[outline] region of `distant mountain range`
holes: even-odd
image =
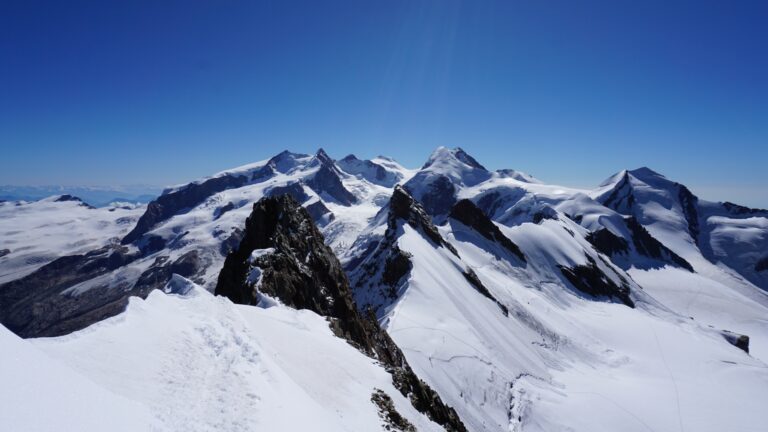
[[[132,186],[107,187],[89,186],[60,186],[56,185],[38,186],[22,186],[0,185],[0,200],[11,201],[34,201],[56,195],[66,194],[76,196],[91,205],[97,207],[102,207],[114,202],[148,203],[162,192],[162,187],[136,185]]]

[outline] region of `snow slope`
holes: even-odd
[[[102,401],[105,415],[117,410],[116,420],[131,414],[130,408],[150,412],[160,431],[228,431],[289,430],[339,431],[385,430],[377,406],[370,400],[374,391],[379,388],[391,397],[397,410],[420,430],[443,430],[420,413],[393,387],[391,375],[375,362],[332,333],[325,319],[309,311],[298,311],[282,306],[264,308],[235,305],[223,297],[216,297],[188,281],[175,277],[175,285],[186,285],[184,296],[155,291],[145,300],[132,298],[127,312],[64,337],[12,341],[17,345],[2,347],[44,352],[58,362],[48,361],[60,369],[73,370],[93,381],[92,387],[106,394],[119,395]],[[33,393],[19,395],[25,384],[36,377],[18,367],[15,381],[4,385],[4,397],[17,396],[16,405],[38,405]],[[3,424],[12,418],[20,425],[29,425],[27,418],[16,418],[13,412],[7,412],[0,417]],[[139,420],[126,423],[126,430],[149,430]],[[74,422],[89,413],[77,408],[70,416]],[[60,397],[73,391],[53,388],[52,397]],[[125,403],[114,402],[118,397]]]
[[[3,384],[0,394],[0,422],[3,430],[14,431],[43,432],[68,431],[93,432],[108,430],[129,432],[160,430],[148,407],[126,398],[95,383],[85,374],[81,374],[64,364],[55,360],[29,341],[21,339],[0,325],[0,380]]]
[[[454,406],[471,430],[576,431],[655,430],[758,430],[761,423],[757,406],[768,397],[768,365],[727,343],[720,333],[667,310],[641,292],[637,293],[635,310],[619,303],[594,301],[568,289],[554,274],[532,265],[523,268],[493,254],[493,249],[455,223],[439,229],[456,248],[461,259],[434,245],[405,224],[397,246],[412,255],[413,268],[403,294],[383,320],[390,335],[403,350],[414,370]],[[545,231],[556,227],[527,224],[506,231],[530,259],[536,254],[525,236],[540,242],[566,242],[571,236],[546,238]],[[470,265],[496,300],[510,309],[506,317],[493,302],[473,289],[461,275],[463,266]],[[577,247],[567,244],[539,246],[542,250],[568,251]],[[575,255],[546,258],[558,260],[578,259]]]

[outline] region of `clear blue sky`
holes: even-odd
[[[690,186],[703,197],[768,207],[768,1],[498,1],[271,2],[197,1],[47,1],[0,1],[0,184],[173,184],[274,155],[284,149],[310,153],[322,146],[334,157],[389,155],[412,167],[421,165],[436,145],[461,146],[489,168],[509,167],[526,171],[548,182],[579,186],[593,185],[620,169],[646,165]]]

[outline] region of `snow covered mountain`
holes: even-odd
[[[689,189],[646,168],[618,173],[592,191],[553,186],[513,169],[490,171],[462,149],[437,148],[420,170],[408,170],[385,156],[363,161],[352,155],[334,161],[323,149],[312,155],[286,153],[168,190],[145,207],[92,209],[75,200],[49,199],[34,203],[0,203],[0,323],[21,337],[45,337],[24,341],[6,331],[2,346],[24,354],[2,371],[8,377],[45,375],[22,365],[55,363],[71,379],[96,383],[81,397],[126,401],[126,412],[135,412],[132,430],[469,430],[473,431],[760,430],[760,408],[768,393],[768,211],[700,200]],[[12,408],[0,413],[0,420],[52,429]],[[75,420],[104,430],[106,420],[74,408]],[[3,394],[13,407],[32,400]],[[40,385],[57,394],[63,391],[40,379]],[[303,424],[297,410],[317,421]]]

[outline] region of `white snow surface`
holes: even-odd
[[[183,296],[154,291],[146,300],[132,298],[126,312],[64,337],[21,340],[1,327],[3,388],[0,409],[0,423],[14,430],[37,431],[71,430],[86,431],[116,430],[145,431],[341,431],[386,430],[371,397],[375,389],[381,389],[393,399],[396,409],[421,431],[437,431],[443,429],[415,410],[392,384],[392,377],[378,363],[331,333],[327,320],[313,313],[280,306],[267,309],[236,305],[187,281],[192,288]]]

